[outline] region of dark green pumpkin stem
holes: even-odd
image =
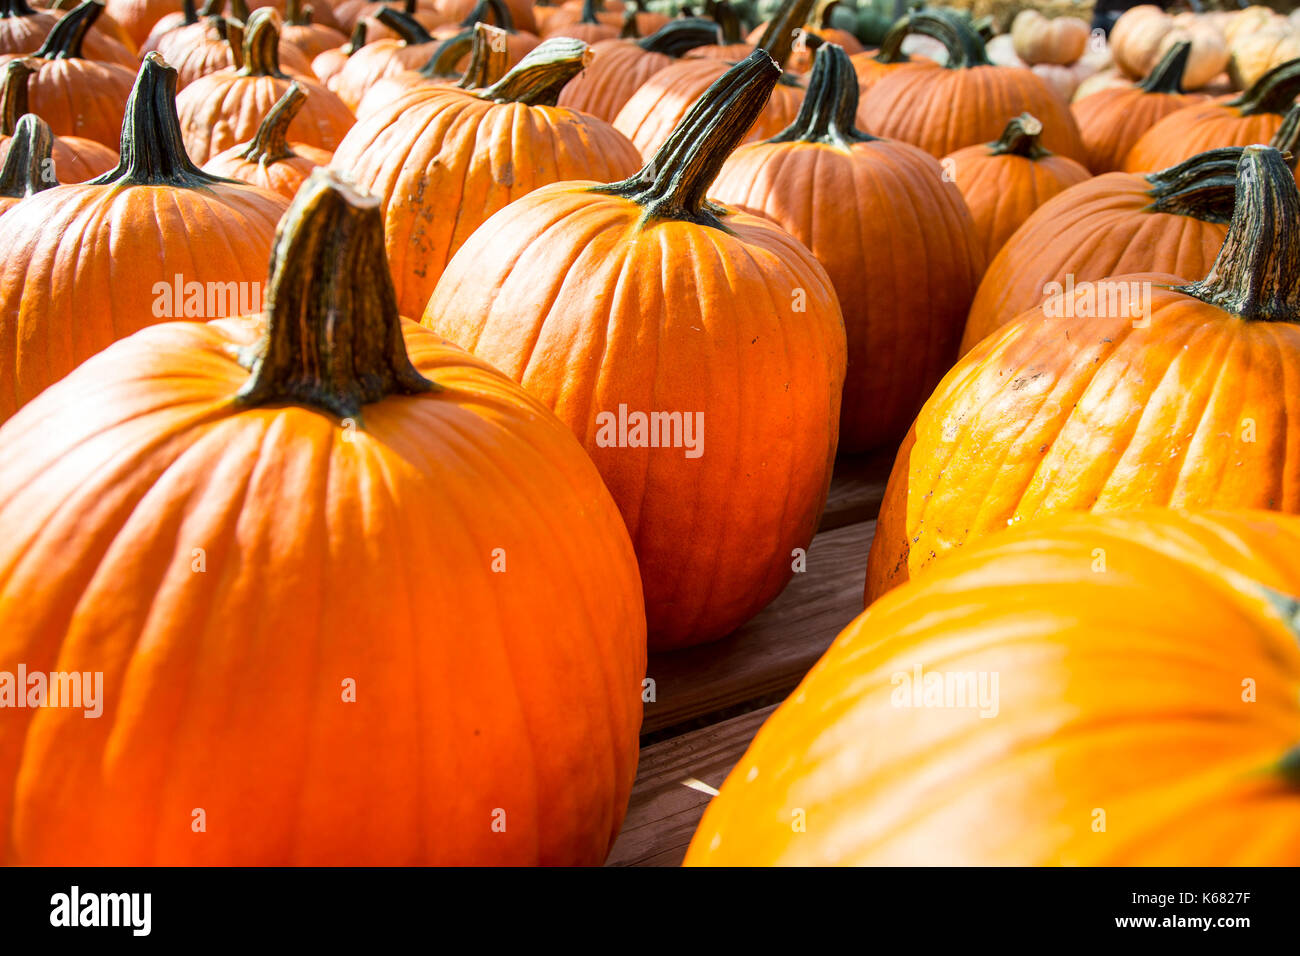
[[[781,73],[779,65],[764,49],[757,49],[722,75],[699,98],[645,167],[628,180],[593,189],[597,192],[621,196],[643,207],[643,225],[664,218],[726,229],[705,196],[728,156],[746,135],[765,106]]]
[[[279,15],[273,7],[258,8],[244,21],[242,43],[242,65],[238,73],[243,76],[266,76],[288,78],[280,67],[278,48],[280,40]]]
[[[455,68],[468,52],[472,55],[474,36],[473,30],[465,30],[445,39],[435,47],[429,59],[418,71],[425,79],[454,79],[460,76]]]
[[[29,16],[33,15],[36,11],[24,0],[0,0],[0,19],[17,18]]]
[[[489,16],[495,21],[493,25],[497,26],[509,33],[515,33],[512,16],[507,5],[501,0],[480,0],[459,25],[467,29],[472,27],[475,23],[484,21],[489,22]]]
[[[601,23],[596,14],[598,8],[595,0],[583,0],[580,10],[580,16],[578,22],[583,24],[600,25]]]
[[[1222,147],[1201,153],[1171,167],[1144,176],[1153,186],[1147,191],[1153,200],[1148,209],[1155,212],[1187,216],[1208,222],[1227,223],[1232,218],[1238,166],[1242,155],[1242,147]]]
[[[1300,318],[1300,196],[1293,173],[1277,150],[1269,146],[1256,145],[1244,147],[1238,174],[1234,209],[1227,234],[1216,261],[1204,279],[1178,290],[1247,320],[1293,322]]]
[[[184,25],[192,25],[198,22],[199,18],[197,9],[194,0],[182,0],[182,19]]]
[[[1269,145],[1282,152],[1289,165],[1294,169],[1296,165],[1297,158],[1300,158],[1300,104],[1295,104],[1287,112],[1281,125],[1270,140]]]
[[[52,157],[53,135],[47,124],[34,114],[27,114],[19,120],[16,131],[9,143],[9,149],[0,172],[0,196],[20,199],[57,185]]]
[[[1180,41],[1171,47],[1143,81],[1139,84],[1139,88],[1147,93],[1178,94],[1183,93],[1182,80],[1191,49],[1191,41]]]
[[[310,25],[311,19],[309,12],[310,8],[306,10],[302,7],[301,0],[285,0],[285,10],[283,20],[286,25]]]
[[[590,48],[583,41],[566,37],[552,37],[533,49],[499,81],[476,95],[497,102],[513,102],[533,106],[554,106],[565,84],[584,69],[591,59]]]
[[[1043,130],[1041,121],[1027,112],[1009,121],[1001,137],[989,145],[992,155],[1016,155],[1035,161],[1053,155],[1041,145],[1039,140]]]
[[[86,0],[58,21],[47,36],[43,44],[33,56],[48,59],[83,59],[82,46],[85,35],[106,7],[98,0]]]
[[[205,19],[214,16],[220,16],[225,6],[225,0],[207,0],[201,8],[199,12],[200,16]]]
[[[14,136],[18,121],[29,112],[27,82],[28,77],[37,71],[39,65],[31,59],[20,58],[12,60],[5,64],[3,80],[0,84],[0,135]]]
[[[239,155],[247,161],[267,165],[297,156],[287,142],[288,127],[301,109],[307,96],[306,90],[295,80],[267,113],[253,138]]]
[[[768,52],[783,70],[791,54],[796,37],[796,33],[806,21],[813,5],[813,0],[783,0],[781,5],[768,23],[756,47]]]
[[[637,9],[635,5],[629,3],[625,8],[623,14],[619,38],[635,40],[639,38],[639,34],[637,22]]]
[[[432,35],[412,16],[404,12],[388,7],[382,7],[375,15],[375,19],[394,32],[405,45],[420,45],[434,42]]]
[[[710,5],[706,7],[706,13],[714,20],[721,32],[721,43],[726,45],[742,43],[744,38],[740,19],[733,6],[726,0],[713,0]]]
[[[638,40],[638,45],[647,52],[659,53],[674,57],[680,57],[690,50],[706,45],[720,43],[718,26],[709,20],[700,18],[685,18],[670,22],[648,37]]]
[[[233,67],[237,70],[243,69],[244,63],[244,24],[240,21],[222,16],[215,16],[211,18],[219,34],[226,42],[230,52]]]
[[[237,20],[242,24],[246,24],[251,14],[246,0],[230,0],[231,14],[231,18]]]
[[[176,106],[177,72],[154,51],[145,57],[127,102],[119,147],[119,161],[116,168],[89,182],[94,185],[164,185],[186,188],[196,188],[229,181],[204,172],[192,163],[185,149]]]
[[[825,144],[846,148],[857,142],[867,142],[874,138],[855,128],[859,96],[857,77],[848,54],[838,44],[826,43],[817,50],[806,93],[797,116],[791,125],[767,141],[773,143],[800,141]]]
[[[1285,114],[1300,93],[1300,57],[1280,64],[1262,75],[1247,90],[1226,105],[1238,107],[1242,117],[1266,113]]]
[[[234,400],[242,406],[304,405],[340,418],[360,422],[363,407],[393,395],[415,395],[438,389],[415,369],[408,356],[385,251],[383,219],[379,200],[356,192],[333,172],[319,168],[307,179],[282,219],[275,238],[265,309],[266,323],[260,342],[240,358],[251,375]]]
[[[910,58],[902,49],[903,42],[911,31],[911,15],[909,14],[900,18],[891,26],[882,39],[880,46],[872,59],[883,64],[893,64],[910,62]]]
[[[945,9],[926,9],[911,14],[908,32],[928,36],[942,43],[947,53],[946,69],[960,69],[992,65],[987,56],[983,40],[972,26],[963,18]]]
[[[364,46],[367,40],[367,22],[363,19],[359,19],[354,26],[348,42],[341,48],[346,57],[350,57],[356,52]]]
[[[509,62],[508,33],[502,29],[483,22],[475,23],[471,36],[470,59],[465,72],[457,84],[460,89],[484,89],[497,82],[507,71]]]

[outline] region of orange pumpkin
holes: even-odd
[[[960,546],[1015,524],[1062,511],[1114,511],[1154,505],[1184,508],[1257,508],[1300,513],[1300,406],[1287,401],[1288,383],[1300,380],[1300,235],[1290,225],[1300,220],[1300,192],[1281,154],[1270,146],[1251,146],[1243,150],[1232,222],[1216,262],[1199,282],[1165,274],[1142,273],[1060,285],[1038,306],[985,340],[954,366],[916,419],[912,448],[901,451],[885,506],[906,516],[879,523],[894,530],[873,539],[868,599],[939,562]]]
[[[644,586],[651,648],[666,649],[722,637],[749,618],[781,591],[815,530],[829,483],[845,369],[844,323],[830,278],[803,245],[769,220],[720,208],[704,197],[723,161],[756,119],[781,73],[775,61],[761,49],[731,69],[707,91],[646,168],[620,184],[556,183],[515,200],[477,229],[447,266],[423,316],[425,324],[518,380],[573,429],[595,461],[625,518],[637,552]]]
[[[1085,53],[1090,32],[1088,23],[1076,17],[1065,16],[1048,18],[1034,8],[1027,8],[1020,11],[1012,22],[1010,34],[1016,55],[1027,65],[1049,64],[1066,66],[1077,62]]]
[[[155,25],[160,19],[174,11],[176,0],[105,0],[107,12],[125,31],[137,49],[141,49]]]
[[[66,708],[7,710],[0,744],[0,858],[28,865],[599,864],[619,830],[636,770],[646,630],[634,554],[617,510],[594,468],[564,426],[500,372],[398,316],[382,253],[382,221],[376,205],[321,171],[303,188],[277,235],[264,316],[151,327],[93,358],[0,429],[0,441],[22,457],[0,475],[0,667],[70,668],[104,675],[103,721]],[[57,556],[56,566],[34,580],[32,558]],[[193,833],[194,807],[205,810],[206,831]],[[113,561],[111,581],[94,571]]]
[[[1249,145],[1268,142],[1282,124],[1283,118],[1300,92],[1300,59],[1284,64],[1268,72],[1252,87],[1240,95],[1186,107],[1170,114],[1155,124],[1137,140],[1126,156],[1123,167],[1127,172],[1143,172],[1172,165],[1198,153],[1217,147]]]
[[[215,13],[204,17],[202,22],[181,27],[163,34],[157,40],[157,52],[161,53],[166,61],[178,71],[178,89],[184,89],[199,78],[229,67],[239,69],[243,64],[244,23]],[[311,75],[310,63],[298,48],[281,40],[279,46],[280,63],[283,68],[295,74]]]
[[[590,53],[585,43],[569,38],[554,38],[543,43],[495,85],[480,92],[433,85],[418,87],[363,118],[336,151],[332,166],[351,175],[361,189],[380,198],[386,220],[386,248],[403,314],[421,314],[449,258],[485,220],[498,210],[541,186],[564,180],[613,179],[633,173],[640,163],[635,149],[614,128],[590,115],[553,106],[563,85],[582,69]]]
[[[72,183],[80,182],[113,169],[119,160],[116,151],[92,140],[71,136],[53,138],[52,154],[57,177],[61,182]],[[0,81],[0,160],[4,157],[21,118],[28,113],[27,78],[33,71],[34,63],[24,59],[14,59],[4,64],[3,77]]]
[[[541,32],[537,18],[538,10],[531,0],[502,0],[501,4],[505,9],[505,14],[512,29],[539,36]],[[480,4],[482,0],[438,0],[438,9],[452,22],[463,22]],[[493,25],[505,28],[505,21],[499,17]]]
[[[1300,862],[1300,800],[1294,787],[1300,675],[1300,519],[1258,512],[1199,514],[1154,510],[1138,514],[1067,516],[1009,532],[963,549],[923,578],[884,598],[850,624],[786,702],[767,720],[706,811],[687,853],[685,865],[1297,866]]]
[[[311,71],[325,87],[332,91],[337,82],[338,75],[346,65],[347,60],[366,44],[368,37],[367,21],[361,20],[354,27],[347,43],[335,49],[324,51],[312,60]]]
[[[0,216],[20,201],[58,184],[53,171],[53,137],[47,125],[36,116],[28,114],[20,119],[0,165]]]
[[[1121,273],[1156,272],[1189,275],[1202,275],[1218,255],[1231,214],[1240,149],[1224,149],[1203,154],[1167,170],[1152,174],[1108,173],[1069,188],[1041,205],[1005,243],[988,267],[971,307],[960,351],[964,353],[1023,312],[1041,304],[1050,283],[1089,282]]]
[[[807,247],[828,272],[840,302],[846,330],[848,363],[840,415],[839,449],[854,452],[875,448],[900,436],[955,358],[965,318],[985,262],[969,211],[932,156],[906,143],[876,138],[854,128],[858,87],[849,57],[838,45],[826,44],[819,49],[803,105],[794,125],[768,141],[741,146],[724,164],[709,195],[735,208],[776,221]],[[928,282],[915,282],[904,266],[915,261],[929,264]]]
[[[302,107],[307,95],[299,83],[294,82],[267,115],[252,140],[215,156],[203,166],[203,170],[215,176],[242,181],[292,199],[302,184],[315,168],[329,165],[333,154],[307,144],[287,142],[287,130],[292,120]]]
[[[542,33],[543,38],[556,37],[569,37],[582,40],[590,45],[604,40],[615,39],[620,35],[621,17],[617,14],[598,12],[597,0],[582,0],[578,15],[571,19],[567,17],[552,19]]]
[[[1044,128],[1043,147],[1081,162],[1086,158],[1077,128],[1065,102],[1033,71],[992,65],[987,58],[981,38],[964,19],[942,8],[913,14],[908,31],[941,40],[947,51],[947,65],[941,69],[896,71],[873,84],[864,97],[859,119],[876,134],[916,144],[938,158],[961,148],[997,140],[1009,116],[1026,111],[1039,118]]]
[[[331,88],[353,113],[368,89],[379,79],[405,71],[414,70],[426,63],[440,43],[414,18],[390,8],[381,8],[375,18],[394,31],[396,37],[375,40],[366,44],[347,59]]]
[[[366,92],[357,108],[358,120],[365,119],[416,89],[453,86],[465,90],[480,90],[494,85],[506,74],[509,61],[508,49],[504,41],[507,35],[504,30],[479,21],[469,30],[441,42],[429,60],[421,69],[401,72],[376,81]],[[465,49],[470,50],[468,66],[463,74],[456,72],[456,66],[465,58]]]
[[[171,12],[159,18],[153,25],[147,37],[139,45],[140,54],[158,51],[158,43],[162,36],[188,26],[192,27],[201,23],[201,18],[220,14],[225,4],[225,0],[207,0],[200,11],[194,0],[181,0],[181,10]]]
[[[1088,168],[1097,174],[1119,170],[1132,147],[1145,132],[1166,116],[1200,101],[1202,96],[1182,93],[1182,73],[1191,44],[1184,41],[1173,46],[1141,84],[1127,87],[1114,86],[1077,100],[1071,106],[1071,111],[1078,125],[1085,149]]]
[[[347,42],[347,37],[334,27],[314,22],[314,8],[309,6],[304,9],[300,0],[286,0],[285,5],[284,23],[281,36],[282,42],[297,47],[309,61],[327,50],[337,48]]]
[[[756,47],[746,40],[739,16],[728,0],[707,0],[704,13],[717,24],[721,35],[720,42],[697,47],[685,54],[685,58],[718,58],[733,62],[748,56]]]
[[[899,19],[884,36],[878,50],[861,52],[851,56],[861,95],[865,95],[877,82],[893,72],[914,68],[938,68],[939,64],[935,61],[923,56],[914,57],[903,51],[903,42],[911,33],[911,14]]]
[[[1116,64],[1133,79],[1146,76],[1172,46],[1179,42],[1191,42],[1188,64],[1185,68],[1184,85],[1186,89],[1198,89],[1209,83],[1229,65],[1229,51],[1223,35],[1217,28],[1196,18],[1191,21],[1180,21],[1149,4],[1127,10],[1115,24],[1110,33],[1110,45]]]
[[[172,314],[186,316],[184,301],[166,303],[174,282],[220,285],[224,303],[227,283],[249,283],[258,288],[266,275],[258,262],[267,255],[285,200],[262,190],[218,180],[198,170],[184,153],[174,106],[175,74],[155,52],[147,55],[127,105],[118,168],[88,183],[47,189],[11,210],[0,225],[0,243],[7,252],[0,262],[0,403],[0,421],[82,362],[114,341]],[[196,319],[236,313],[237,301],[189,316]]]
[[[728,60],[710,57],[684,59],[652,75],[621,108],[613,125],[633,142],[643,158],[647,159],[657,151],[699,98],[731,65]],[[804,95],[804,85],[787,74],[783,76],[744,142],[751,142],[769,138],[784,129],[795,119]],[[813,0],[783,0],[781,7],[768,26],[758,47],[767,52],[783,67],[791,54],[799,27],[806,18]]]
[[[669,66],[694,48],[714,42],[718,35],[717,28],[711,21],[697,18],[675,20],[651,36],[643,39],[607,39],[592,46],[592,62],[582,73],[567,84],[560,94],[559,105],[583,111],[612,123],[624,105],[650,77]]]
[[[271,8],[261,8],[250,16],[243,38],[243,67],[225,68],[196,79],[176,97],[187,150],[196,163],[203,163],[213,156],[253,136],[265,115],[295,80],[310,94],[290,129],[291,139],[333,152],[355,121],[352,113],[338,96],[300,74],[292,79],[279,68],[279,15]]]
[[[71,11],[47,9],[34,9],[24,0],[1,0],[0,5],[0,54],[31,54],[41,46],[57,23]],[[92,18],[80,43],[86,58],[121,65],[133,71],[139,62],[133,50],[121,39],[102,12],[102,4],[98,19]]]
[[[945,158],[942,165],[952,178],[971,212],[984,261],[989,261],[1028,217],[1046,201],[1069,187],[1091,178],[1089,171],[1078,162],[1042,148],[1043,125],[1031,114],[1022,114],[1009,122],[997,142],[960,149]]]

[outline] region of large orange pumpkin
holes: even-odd
[[[137,48],[142,48],[157,21],[174,11],[176,0],[105,0],[108,14],[121,25]]]
[[[61,182],[70,183],[80,182],[108,171],[117,165],[118,158],[115,150],[92,140],[72,136],[54,137],[52,152],[57,177]],[[7,153],[11,139],[15,134],[19,120],[28,113],[27,80],[36,65],[27,59],[14,59],[4,64],[3,74],[0,80],[0,160]]]
[[[0,53],[29,54],[38,49],[56,24],[69,11],[46,9],[35,9],[25,0],[0,0]],[[117,32],[121,28],[110,22],[110,18],[101,14],[100,18],[91,24],[83,40],[83,47],[89,58],[124,64],[134,64],[134,53]]]
[[[232,18],[226,18],[217,13],[211,13],[204,16],[201,22],[182,26],[159,36],[156,42],[157,51],[161,53],[166,61],[178,71],[178,89],[183,89],[199,78],[229,67],[237,69],[243,66],[244,22]],[[301,50],[285,41],[282,36],[278,46],[280,67],[291,73],[312,76],[311,64]]]
[[[1023,312],[1043,302],[1049,283],[1084,282],[1129,272],[1157,272],[1185,275],[1202,275],[1217,256],[1231,216],[1240,148],[1210,151],[1161,172],[1149,174],[1109,173],[1070,187],[1040,206],[1004,244],[986,270],[968,316],[961,349],[963,353]]]
[[[943,8],[913,13],[907,30],[940,40],[948,53],[944,69],[898,70],[878,80],[865,94],[860,119],[875,134],[916,144],[938,158],[961,148],[997,140],[1010,117],[1026,111],[1039,118],[1044,128],[1043,147],[1081,162],[1085,160],[1085,151],[1067,104],[1031,70],[991,65],[981,39],[967,21]]]
[[[757,118],[781,70],[761,49],[731,69],[709,89],[643,170],[620,184],[557,183],[520,198],[484,223],[451,259],[430,300],[423,322],[518,380],[573,429],[597,464],[628,524],[641,568],[652,649],[678,647],[724,636],[759,610],[783,589],[818,523],[833,463],[845,361],[844,325],[830,278],[805,247],[774,223],[707,202],[705,193],[724,160]]]
[[[1042,124],[1030,114],[1023,114],[1009,121],[1001,137],[996,142],[960,149],[945,158],[943,164],[957,186],[971,212],[985,262],[992,258],[1026,219],[1046,201],[1069,187],[1091,178],[1089,171],[1081,164],[1067,157],[1057,155],[1043,148],[1041,141],[1044,132]]]
[[[1154,125],[1136,141],[1126,156],[1123,167],[1127,172],[1142,172],[1165,168],[1208,149],[1227,146],[1242,146],[1267,142],[1278,130],[1300,91],[1300,58],[1272,69],[1241,95],[1189,106],[1168,115]]]
[[[265,315],[151,327],[93,358],[0,429],[8,463],[0,479],[0,667],[102,673],[102,720],[68,708],[4,709],[0,739],[0,859],[35,865],[598,864],[618,832],[636,770],[646,628],[635,559],[620,516],[594,467],[562,424],[499,372],[399,316],[386,275],[379,210],[321,171],[301,191],[277,235]]]
[[[279,68],[279,14],[271,8],[261,8],[252,14],[243,35],[243,62],[240,68],[228,67],[198,78],[177,95],[177,104],[187,151],[197,164],[253,136],[265,115],[294,81],[299,82],[309,94],[303,108],[291,125],[290,135],[293,140],[333,152],[356,120],[346,105],[331,91],[300,74],[290,77]]]
[[[311,61],[311,71],[327,89],[332,89],[336,85],[338,75],[346,65],[347,60],[366,45],[368,37],[368,28],[366,20],[360,20],[354,27],[347,42],[340,47],[320,53]]]
[[[47,125],[36,116],[29,114],[20,119],[0,167],[0,214],[6,212],[20,201],[57,184],[52,156],[53,137]]]
[[[475,230],[496,211],[541,186],[565,180],[590,179],[611,180],[633,173],[641,162],[634,147],[612,127],[593,116],[554,106],[561,87],[581,70],[590,53],[586,44],[569,37],[545,41],[494,86],[477,92],[448,86],[421,86],[367,115],[345,139],[334,155],[333,167],[350,174],[362,189],[380,198],[385,212],[386,246],[402,313],[421,315],[447,262]]]
[[[4,216],[0,229],[0,350],[0,420],[6,419],[43,389],[116,340],[167,317],[211,318],[238,313],[238,296],[227,287],[260,288],[275,226],[287,203],[282,198],[260,189],[215,179],[195,168],[184,152],[174,106],[175,73],[154,53],[147,56],[127,105],[118,168],[85,184],[54,187],[28,199]],[[221,290],[221,308],[186,310],[189,283],[196,283],[204,303],[216,300],[202,293]]]
[[[849,625],[789,699],[769,718],[709,806],[687,853],[686,865],[1060,865],[1147,866],[1300,865],[1300,793],[1295,784],[1300,703],[1300,519],[1260,512],[1193,514],[1154,510],[1138,514],[1065,516],[973,544],[920,579],[884,598]]]
[[[1300,380],[1300,196],[1290,169],[1273,147],[1253,146],[1243,152],[1232,222],[1217,260],[1201,281],[1146,272],[1060,286],[1042,304],[984,341],[955,366],[919,413],[911,446],[900,451],[869,559],[868,599],[941,560],[964,544],[1020,522],[1066,510],[1112,511],[1147,506],[1257,508],[1300,513],[1300,404],[1289,400],[1291,384]]]
[[[404,71],[417,69],[426,63],[440,43],[414,18],[390,8],[381,8],[376,18],[395,32],[396,37],[379,39],[366,44],[349,57],[335,79],[332,89],[345,104],[354,112],[368,89],[379,79]]]
[[[852,63],[839,45],[825,44],[819,49],[805,99],[795,123],[766,142],[741,146],[723,165],[709,195],[737,209],[772,219],[801,241],[827,270],[840,301],[846,329],[848,364],[840,416],[840,449],[861,452],[895,439],[906,429],[927,396],[953,362],[967,312],[985,262],[969,211],[932,156],[909,144],[873,137],[855,128],[858,93]],[[917,262],[927,263],[927,281],[917,282],[909,270]]]
[[[282,43],[287,43],[298,48],[309,61],[327,50],[337,48],[347,42],[347,37],[335,27],[314,22],[315,7],[309,6],[304,9],[300,0],[285,0],[284,23],[281,34]]]
[[[358,120],[363,120],[416,89],[452,86],[466,90],[481,90],[496,84],[508,72],[509,52],[505,42],[506,31],[479,21],[474,27],[441,42],[427,63],[418,70],[410,70],[387,76],[377,81],[367,89],[357,109]],[[469,60],[463,74],[457,72],[456,67],[464,58],[468,48]]]
[[[864,94],[883,78],[893,72],[915,68],[938,68],[939,63],[923,55],[914,57],[903,51],[903,42],[911,33],[911,14],[899,19],[884,36],[878,50],[856,53],[851,57],[858,80],[860,94]]]

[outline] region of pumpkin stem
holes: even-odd
[[[672,219],[725,229],[705,195],[732,150],[739,144],[759,116],[781,74],[780,67],[767,51],[760,48],[733,66],[706,90],[643,169],[623,182],[593,188],[595,192],[618,195],[644,207],[643,224],[654,219]]]
[[[237,70],[242,70],[244,66],[244,53],[243,49],[244,37],[244,24],[240,21],[222,16],[217,16],[212,18],[215,22],[218,33],[225,39],[230,50],[233,67]]]
[[[280,223],[273,247],[263,335],[256,348],[240,357],[251,376],[235,399],[244,406],[287,404],[310,406],[342,419],[360,420],[363,406],[392,395],[425,393],[438,388],[415,369],[407,354],[386,255],[380,200],[356,192],[331,170],[316,169],[301,188]]]
[[[199,12],[200,17],[205,18],[216,16],[220,16],[225,6],[225,0],[206,0]]]
[[[11,141],[3,165],[0,169],[0,196],[15,198],[25,198],[58,184],[54,174],[54,166],[52,158],[53,136],[47,124],[37,116],[29,113],[21,118]]]
[[[733,6],[726,0],[711,0],[710,4],[704,9],[717,25],[721,32],[721,43],[725,45],[736,44],[743,42],[744,36],[741,26],[741,21]]]
[[[719,29],[717,25],[708,20],[699,18],[686,18],[670,22],[648,37],[638,40],[638,47],[647,52],[664,54],[676,58],[697,47],[719,43]]]
[[[464,74],[456,85],[462,89],[484,89],[497,82],[507,71],[509,59],[507,40],[509,34],[504,30],[481,21],[476,23],[471,34],[470,59]]]
[[[1242,117],[1264,113],[1284,114],[1300,93],[1300,57],[1283,63],[1265,73],[1241,95],[1226,104],[1238,108]]]
[[[0,135],[9,136],[15,135],[19,119],[29,112],[28,99],[27,78],[38,70],[38,64],[33,60],[22,58],[9,61],[5,66],[3,80],[0,84]]]
[[[1191,42],[1183,40],[1171,47],[1141,83],[1138,88],[1147,93],[1181,94],[1183,75],[1191,52]]]
[[[119,150],[119,162],[116,168],[89,182],[93,185],[164,185],[187,188],[194,188],[229,181],[204,172],[194,165],[186,152],[176,107],[177,71],[166,64],[158,52],[151,52],[145,57],[126,105]]]
[[[309,25],[310,21],[306,16],[300,0],[285,0],[285,9],[283,21],[286,25]]]
[[[231,12],[231,19],[237,20],[242,24],[246,25],[250,15],[250,11],[246,0],[230,0]]]
[[[420,22],[412,16],[404,12],[388,7],[382,7],[374,16],[378,21],[393,31],[403,43],[409,46],[431,43],[435,40]]]
[[[36,11],[27,4],[26,0],[0,0],[0,19],[19,18],[33,15]]]
[[[459,25],[466,29],[472,28],[476,22],[489,22],[489,13],[495,21],[495,25],[511,34],[515,33],[512,16],[507,5],[501,0],[480,0]]]
[[[1300,196],[1293,173],[1278,150],[1268,146],[1257,145],[1244,147],[1237,177],[1236,200],[1226,238],[1206,278],[1178,290],[1247,320],[1293,322],[1300,314]]]
[[[783,0],[781,5],[768,23],[756,47],[768,52],[783,70],[792,51],[796,36],[807,19],[813,4],[813,0]]]
[[[444,40],[436,46],[429,59],[418,71],[425,79],[457,78],[459,75],[455,69],[456,64],[465,56],[466,52],[473,50],[474,36],[472,30],[464,30]]]
[[[564,37],[554,37],[545,41],[531,51],[499,81],[476,95],[499,103],[512,102],[533,106],[556,106],[559,95],[565,84],[585,68],[592,56],[588,45],[580,40]]]
[[[256,10],[244,21],[242,43],[242,66],[239,71],[241,76],[264,76],[287,78],[280,67],[278,49],[280,38],[280,15],[272,6]]]
[[[198,22],[198,12],[194,0],[182,0],[182,13],[184,25],[192,25]]]
[[[908,13],[896,21],[888,30],[882,40],[879,48],[872,59],[883,64],[893,64],[910,62],[910,58],[902,49],[903,42],[911,31],[912,15]]]
[[[1040,138],[1043,128],[1041,121],[1029,113],[1025,112],[1009,121],[1001,137],[996,141],[989,144],[992,155],[1016,155],[1035,161],[1053,155],[1041,145]]]
[[[306,90],[295,80],[266,115],[253,138],[239,154],[245,160],[263,165],[268,165],[295,157],[295,153],[287,142],[287,129],[302,107],[307,95]]]
[[[629,3],[624,9],[619,37],[623,39],[638,39],[639,35],[637,23],[636,19],[638,10],[635,4]]]
[[[967,21],[946,9],[928,9],[915,12],[911,15],[908,32],[929,36],[943,44],[947,53],[946,69],[960,69],[992,65],[987,56],[983,40]]]
[[[1144,176],[1153,186],[1148,192],[1153,200],[1149,208],[1153,211],[1192,217],[1206,222],[1228,223],[1233,214],[1233,199],[1236,187],[1237,172],[1242,153],[1242,147],[1222,147],[1198,154],[1174,166]]]
[[[341,48],[346,57],[350,57],[356,52],[364,46],[367,40],[367,22],[363,19],[359,19],[354,26],[348,42]]]
[[[580,17],[577,23],[594,25],[598,25],[602,22],[596,17],[597,7],[595,0],[583,0],[580,10]]]
[[[1287,112],[1282,123],[1268,144],[1282,152],[1289,165],[1294,169],[1300,146],[1300,103],[1292,106]]]
[[[86,0],[58,21],[51,30],[42,45],[32,56],[48,59],[83,59],[82,46],[85,35],[106,7],[100,0]]]
[[[797,116],[791,125],[766,142],[773,143],[801,141],[847,148],[856,142],[872,141],[872,137],[856,129],[855,122],[859,98],[857,78],[848,54],[838,44],[826,43],[817,50],[806,93]]]

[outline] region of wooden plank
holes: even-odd
[[[842,456],[837,460],[826,504],[819,525],[819,531],[826,531],[877,518],[896,450],[890,447],[883,452],[866,455]]]
[[[686,785],[686,781],[695,780],[717,789],[743,753],[765,719],[776,707],[770,706],[643,748],[625,822],[607,860],[606,866],[676,866],[680,864],[711,795]]]
[[[647,676],[655,681],[655,701],[646,703],[641,734],[645,736],[764,696],[788,694],[839,633],[862,609],[866,559],[876,522],[868,521],[817,534],[809,549],[806,571],[796,574],[783,593],[753,620],[720,642],[649,657]]]

